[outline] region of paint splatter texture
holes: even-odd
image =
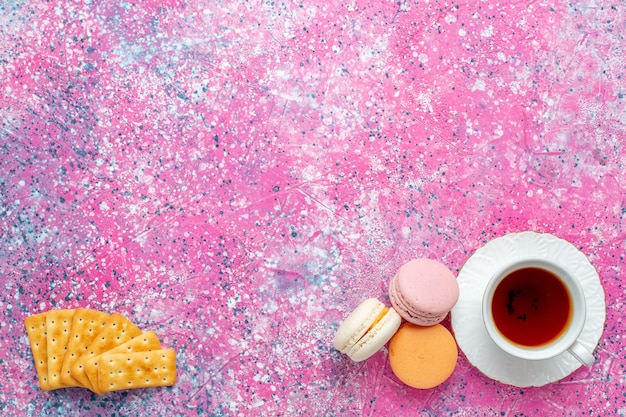
[[[3,2],[0,6],[0,274],[2,278],[0,333],[0,407],[9,415],[287,415],[353,416],[362,415],[518,415],[626,415],[623,305],[626,226],[625,161],[626,101],[624,4],[587,2],[413,1],[386,2],[330,1],[318,5],[283,1],[170,1],[154,2]],[[597,350],[598,363],[542,388],[517,389],[486,378],[461,355],[453,377],[436,389],[419,392],[402,385],[392,374],[385,349],[364,363],[353,364],[332,348],[333,331],[361,298],[385,296],[389,278],[400,264],[413,257],[435,257],[457,272],[476,249],[496,236],[525,229],[552,233],[577,245],[597,268],[606,292],[607,324]],[[143,328],[157,330],[164,345],[177,350],[179,376],[173,388],[115,392],[99,399],[84,390],[66,389],[45,393],[39,389],[22,322],[26,316],[52,308],[77,307],[122,312]]]

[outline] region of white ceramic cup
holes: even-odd
[[[567,351],[584,365],[589,366],[595,362],[594,355],[577,340],[582,332],[586,317],[586,303],[583,290],[578,280],[573,277],[562,267],[551,261],[543,259],[524,259],[510,263],[503,267],[492,276],[484,292],[482,305],[483,319],[486,329],[493,342],[504,351],[517,358],[528,360],[540,360],[552,358]],[[505,278],[514,272],[526,268],[539,268],[549,272],[560,280],[568,292],[570,299],[570,317],[564,329],[555,339],[539,346],[525,346],[511,341],[500,332],[495,323],[492,312],[492,302],[495,291]]]

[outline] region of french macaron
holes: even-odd
[[[409,323],[404,323],[390,341],[389,346],[389,359],[392,370],[399,380],[411,387],[421,389],[428,389],[436,387],[447,380],[455,369],[458,357],[458,351],[456,343],[451,333],[441,324],[430,326],[420,326]]]
[[[391,280],[389,286],[389,295],[391,303],[396,310],[406,321],[423,326],[430,326],[441,322],[457,302],[459,295],[459,288],[454,274],[442,263],[431,259],[413,259],[400,267],[396,274]]]
[[[360,303],[345,319],[336,331],[333,342],[335,348],[349,357],[355,362],[359,362],[369,358],[382,348],[397,331],[402,321],[400,315],[392,308],[387,307],[380,301],[374,298],[369,298]]]

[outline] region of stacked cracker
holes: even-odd
[[[27,317],[24,322],[29,338],[40,386],[45,391],[67,387],[83,387],[101,395],[111,391],[159,386],[172,386],[176,380],[176,363],[175,352],[171,349],[163,349],[155,333],[151,331],[144,332],[123,316],[117,313],[112,314],[83,308],[64,310],[54,310]]]

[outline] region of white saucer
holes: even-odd
[[[582,366],[570,353],[565,352],[551,359],[532,361],[518,359],[504,352],[490,339],[482,320],[482,296],[487,283],[492,276],[504,263],[527,257],[542,258],[557,262],[582,284],[587,304],[587,315],[584,328],[579,339],[580,343],[593,353],[602,334],[606,315],[605,295],[598,274],[585,255],[568,242],[549,234],[541,234],[533,232],[520,232],[506,235],[495,239],[476,251],[463,266],[457,278],[460,289],[459,300],[451,312],[451,322],[455,337],[460,348],[471,364],[488,377],[503,383],[520,387],[541,386],[562,379]]]

